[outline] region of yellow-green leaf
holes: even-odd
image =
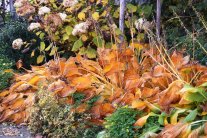
[[[45,51],[49,51],[51,49],[52,45],[52,42],[45,50]]]
[[[42,41],[45,35],[45,33],[40,33],[39,37]]]
[[[63,37],[63,41],[65,41],[69,39],[69,36],[66,34],[64,34]]]
[[[80,39],[76,41],[73,46],[72,51],[78,51],[81,46],[82,48],[83,44],[82,39],[81,41]]]
[[[65,29],[65,30],[67,34],[67,35],[71,35],[73,30],[74,29],[70,26],[67,26]]]
[[[92,15],[92,18],[97,21],[99,18],[99,13],[98,12],[94,12]]]
[[[85,13],[84,12],[80,12],[78,15],[78,17],[80,20],[84,20],[85,18]]]
[[[93,39],[93,43],[98,47],[103,47],[104,45],[104,41],[100,38],[102,37],[98,36]]]
[[[88,58],[96,58],[97,53],[96,50],[90,47],[86,50],[86,54]]]
[[[135,6],[131,4],[127,4],[127,7],[128,11],[133,13],[137,11],[137,6]]]
[[[51,56],[55,55],[55,54],[57,51],[57,47],[53,47],[49,55]]]
[[[42,63],[45,57],[44,55],[39,55],[37,58],[37,64],[38,64]]]
[[[44,51],[45,49],[45,44],[46,43],[42,42],[40,44],[40,51]]]

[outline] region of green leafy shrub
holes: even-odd
[[[70,111],[71,107],[69,105],[61,104],[61,100],[60,102],[51,95],[53,94],[43,90],[39,90],[37,97],[37,102],[31,109],[31,111],[29,123],[29,127],[32,132],[36,134],[39,133],[47,137],[52,137],[56,138],[60,137],[62,138],[66,137],[75,138],[92,138],[96,137],[97,133],[102,130],[102,128],[97,126],[94,126],[87,121],[87,120],[91,118],[89,114],[85,113],[79,114]]]
[[[109,136],[109,137],[118,138],[133,138],[135,135],[135,127],[133,125],[136,121],[138,115],[141,115],[141,112],[137,110],[125,107],[121,107],[123,108],[116,109],[118,110],[111,115],[106,118],[105,127],[107,132]]]
[[[159,131],[160,131],[161,126],[158,120],[159,120],[159,117],[157,115],[151,116],[147,119],[147,121],[143,127],[140,127],[134,126],[134,124],[137,120],[138,115],[139,117],[143,115],[144,114],[140,111],[133,109],[125,107],[121,107],[123,108],[116,109],[118,110],[111,115],[106,118],[105,126],[106,130],[101,132],[98,134],[98,138],[112,138],[110,137],[117,138],[135,138],[133,137],[139,138],[143,138],[149,135],[151,135]]]
[[[14,63],[3,55],[0,54],[0,90],[2,90],[9,86],[11,78],[12,78],[13,74],[5,71],[6,70],[11,68],[14,64]]]

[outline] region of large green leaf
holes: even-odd
[[[192,102],[203,102],[207,101],[207,92],[203,89],[199,87],[193,87],[189,85],[185,85],[183,89],[180,91],[183,95],[183,96],[182,98],[187,101]]]
[[[103,39],[99,36],[98,36],[93,39],[93,43],[98,47],[100,48],[104,46],[104,40],[101,40]]]
[[[81,39],[80,39],[76,41],[73,46],[72,51],[76,52],[77,51],[79,50],[79,47],[80,49],[83,45],[83,43]]]
[[[96,50],[90,47],[86,50],[86,54],[88,58],[96,58],[97,53]]]
[[[128,11],[133,13],[137,11],[137,6],[135,6],[131,4],[127,4],[127,7]]]
[[[191,114],[188,114],[186,118],[184,120],[185,123],[192,122],[194,120],[195,120],[196,117],[198,113],[197,109],[194,110],[189,113]]]
[[[67,26],[65,29],[65,30],[67,34],[67,35],[71,35],[73,30],[74,29],[70,26]]]

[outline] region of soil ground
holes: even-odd
[[[29,131],[26,126],[21,126],[23,125],[18,126],[14,126],[16,125],[2,123],[1,125],[0,123],[0,138],[34,138]]]

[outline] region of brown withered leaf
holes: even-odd
[[[185,129],[188,124],[180,123],[175,124],[177,125],[172,125],[170,124],[166,126],[165,127],[158,136],[158,138],[177,138],[175,137],[179,136],[180,133]]]
[[[18,98],[20,99],[16,99],[14,102],[13,101],[9,107],[11,109],[15,111],[21,110],[19,109],[25,106],[24,103],[24,99],[22,98]]]
[[[91,87],[92,81],[91,75],[87,75],[87,76],[78,77],[74,78],[73,79],[71,83],[71,86],[77,89],[77,91],[82,91]]]
[[[12,101],[18,97],[20,95],[17,93],[10,93],[8,96],[3,99],[2,104],[11,102]]]
[[[159,87],[151,88],[144,87],[141,92],[141,97],[144,98],[148,98],[155,95],[156,94],[158,94],[160,92]]]
[[[76,89],[75,89],[70,86],[65,86],[62,90],[57,93],[58,95],[58,96],[62,97],[66,97],[70,95],[76,91]]]
[[[176,51],[174,51],[171,57],[172,62],[174,67],[177,69],[178,69],[185,65],[189,63],[190,59],[190,56],[183,57],[183,54]]]
[[[2,122],[9,118],[14,112],[14,111],[15,110],[8,109],[4,110],[4,111],[0,116],[0,122]]]
[[[160,96],[159,102],[158,102],[161,107],[164,108],[168,108],[170,105],[171,104],[178,102],[180,99],[180,94],[178,93],[180,89],[181,90],[183,87],[183,82],[178,80],[173,82],[172,82],[167,89],[163,91],[160,93],[159,94],[159,98]]]
[[[51,92],[55,92],[56,93],[62,90],[66,85],[64,81],[60,80],[54,82],[48,86],[48,91]]]
[[[111,103],[103,103],[101,106],[101,115],[103,116],[107,116],[105,115],[109,114],[113,113],[115,109],[114,108]]]

